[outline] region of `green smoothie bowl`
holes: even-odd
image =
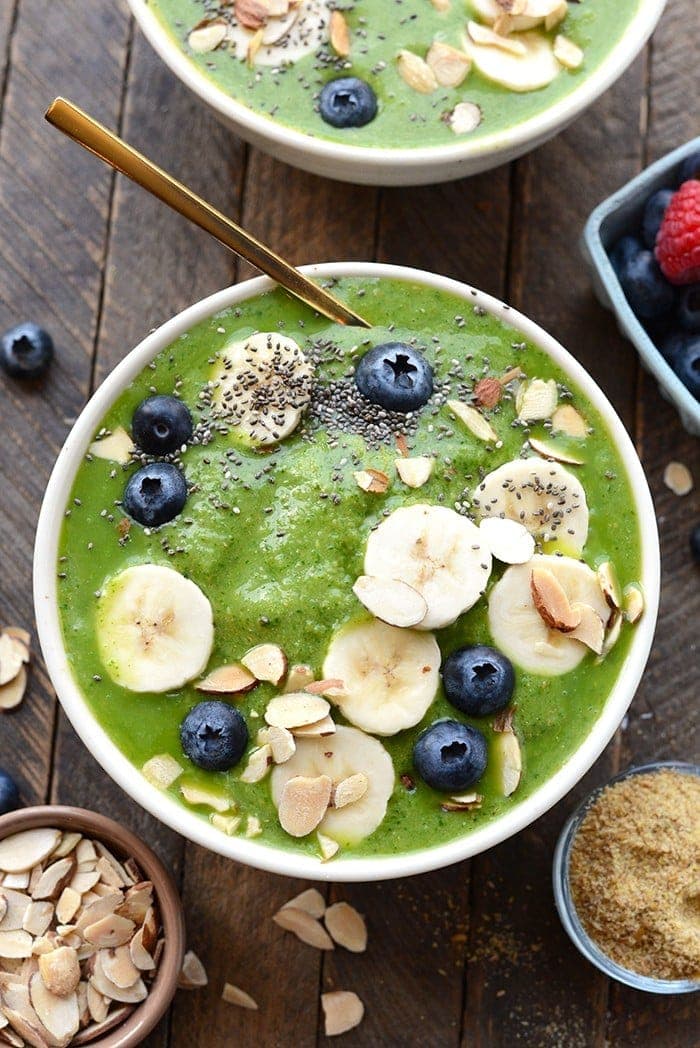
[[[334,263],[305,268],[372,324],[370,329],[344,327],[320,317],[262,277],[225,290],[194,305],[150,335],[125,358],[90,400],[65,442],[46,490],[35,544],[35,599],[39,636],[52,683],[77,732],[102,766],[138,803],[187,838],[233,859],[288,875],[341,882],[391,878],[438,868],[483,851],[523,828],[558,801],[590,767],[619,725],[642,675],[653,636],[659,596],[659,550],[653,505],[635,450],[611,405],[580,365],[538,326],[500,302],[461,283],[411,269],[368,263]]]
[[[666,0],[427,0],[356,0],[351,5],[319,0],[127,0],[147,40],[176,75],[242,137],[280,159],[317,174],[357,183],[392,185],[435,183],[474,174],[513,160],[559,132],[605,91],[634,60],[658,22]]]

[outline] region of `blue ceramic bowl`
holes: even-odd
[[[581,246],[582,253],[591,270],[595,292],[602,305],[615,312],[621,332],[635,345],[645,368],[655,376],[662,394],[675,406],[686,429],[694,435],[700,435],[700,404],[680,380],[658,350],[629,305],[608,257],[608,252],[623,235],[639,235],[645,202],[650,195],[660,188],[676,188],[679,168],[685,158],[700,148],[700,136],[665,156],[645,170],[604,201],[591,213],[584,230]]]

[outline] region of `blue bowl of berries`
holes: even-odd
[[[616,314],[621,331],[634,343],[645,367],[656,377],[662,394],[674,404],[687,431],[700,436],[700,136],[660,159],[599,205],[589,217],[582,238],[582,252],[592,271],[595,292],[602,304]]]

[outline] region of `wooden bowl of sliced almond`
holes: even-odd
[[[184,955],[185,931],[182,905],[171,875],[150,848],[131,832],[105,816],[75,807],[44,806],[15,811],[0,818],[0,1045],[66,1048],[70,1045],[93,1045],[102,1048],[127,1048],[140,1044],[162,1017],[175,993]]]

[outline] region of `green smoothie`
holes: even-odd
[[[236,663],[253,645],[278,644],[290,664],[306,664],[320,681],[330,643],[344,630],[372,619],[353,592],[371,535],[398,510],[417,505],[449,508],[452,520],[480,520],[482,480],[503,464],[535,455],[529,437],[582,464],[550,462],[552,469],[565,469],[582,486],[590,513],[582,553],[565,531],[537,537],[537,552],[558,553],[567,564],[612,562],[622,589],[639,581],[640,539],[628,477],[603,419],[546,355],[496,318],[445,292],[399,280],[367,278],[337,280],[334,291],[374,325],[370,331],[340,327],[316,315],[277,289],[204,320],[160,354],[114,403],[96,436],[131,430],[134,409],[153,393],[176,395],[191,409],[195,424],[194,438],[171,459],[184,473],[189,490],[183,512],[159,528],[147,528],[128,518],[121,504],[127,480],[150,457],[136,450],[124,465],[91,452],[80,466],[64,517],[58,566],[60,612],[67,652],[75,678],[96,718],[134,766],[134,777],[153,755],[170,754],[184,771],[167,789],[185,805],[182,784],[217,792],[242,821],[228,829],[242,833],[259,819],[261,844],[318,854],[317,834],[293,838],[281,828],[268,777],[252,784],[240,780],[270,702],[284,687],[266,683],[236,695],[205,695],[195,687],[205,672]],[[627,655],[634,626],[614,611],[605,634],[620,633],[604,658],[581,643],[576,667],[554,675],[515,666],[516,684],[510,708],[523,769],[513,794],[504,795],[494,717],[466,717],[447,702],[438,677],[433,701],[416,725],[378,739],[392,760],[395,779],[385,817],[368,837],[342,846],[343,853],[374,856],[400,853],[453,840],[507,813],[547,781],[582,742],[599,716]],[[215,640],[204,670],[184,686],[162,693],[135,691],[115,683],[113,668],[102,659],[98,625],[100,600],[123,569],[144,564],[163,565],[194,582],[212,605]],[[296,342],[313,370],[312,390],[298,426],[280,442],[257,447],[223,422],[217,403],[222,362],[230,348],[257,332],[276,332]],[[485,774],[474,786],[480,806],[458,811],[442,809],[449,796],[426,785],[416,772],[411,753],[421,730],[446,716],[481,730],[490,754]],[[434,393],[423,409],[406,416],[383,412],[357,393],[353,368],[370,347],[396,342],[413,346],[434,369]],[[179,733],[182,720],[198,702],[221,697],[243,714],[251,737],[246,756],[230,771],[203,771],[184,756]],[[432,630],[443,657],[463,645],[494,644],[488,610],[496,585],[513,569],[494,556],[484,595],[450,625]],[[585,423],[584,436],[558,431],[551,417],[526,423],[518,417],[536,378],[538,390],[554,391],[557,408]],[[430,458],[433,472],[420,487],[410,488],[397,474],[397,459]],[[490,426],[497,439],[480,439],[446,402],[465,404]],[[477,383],[488,377],[504,379],[500,401],[490,408],[479,402]],[[349,724],[330,689],[331,716],[337,725]],[[211,806],[193,805],[204,820],[213,816]],[[367,471],[380,483],[367,491]]]
[[[529,0],[536,17],[509,17],[495,0],[451,0],[444,4],[423,0],[403,0],[399,3],[359,0],[348,6],[305,0],[286,36],[272,46],[259,45],[255,28],[246,29],[236,17],[234,5],[208,0],[150,0],[149,6],[196,68],[228,95],[259,114],[304,134],[348,145],[375,148],[410,148],[451,145],[466,138],[479,138],[508,130],[542,113],[580,87],[612,51],[637,13],[640,0],[585,0],[557,6],[556,0]],[[357,77],[370,86],[377,100],[377,115],[362,126],[332,126],[319,113],[319,97],[324,84],[337,77]],[[337,39],[328,20],[335,6],[348,34]],[[471,20],[495,35],[485,41],[473,39],[467,26]],[[471,103],[464,122],[452,119],[457,104]],[[284,19],[272,19],[259,31],[268,39],[277,22],[284,28]],[[313,4],[307,26],[297,29],[308,3]],[[450,52],[430,51],[434,45],[448,45],[459,53]],[[408,65],[398,57],[408,51]]]

